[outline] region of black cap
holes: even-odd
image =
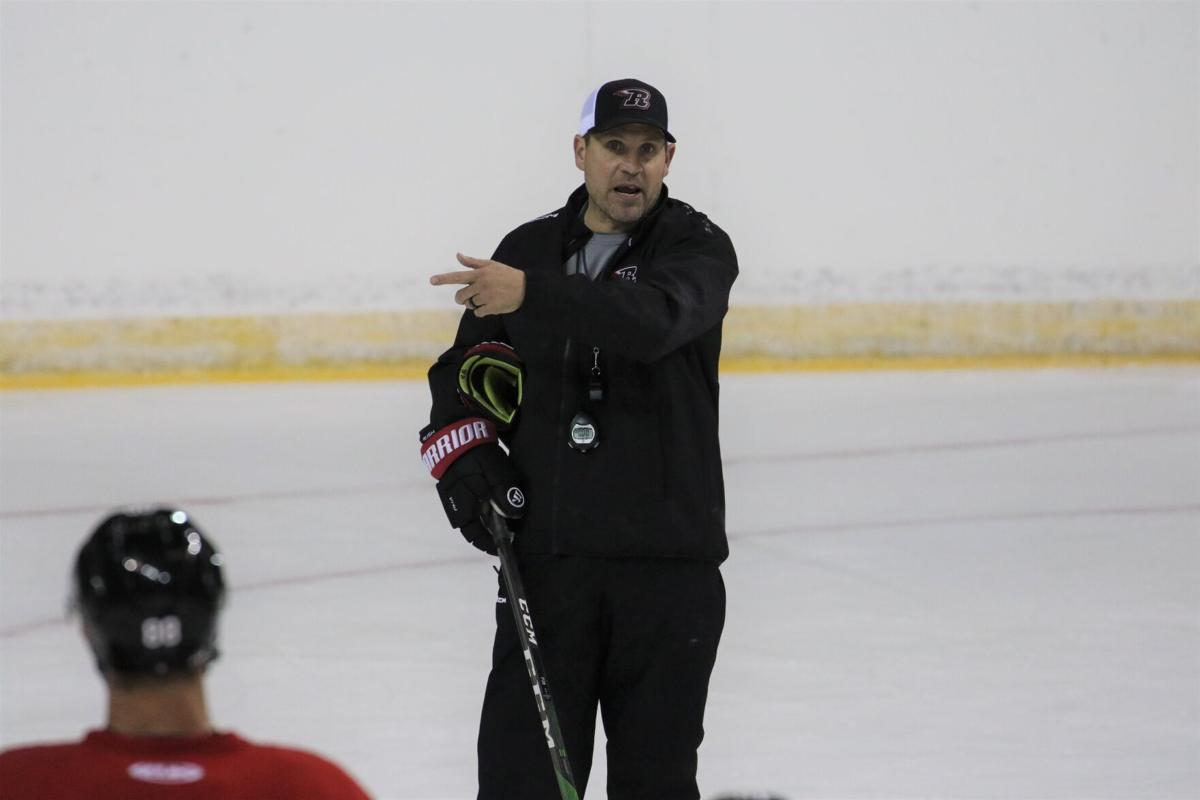
[[[579,130],[580,135],[607,130],[620,125],[637,123],[651,125],[662,130],[668,142],[676,142],[668,128],[667,104],[664,96],[651,85],[636,79],[620,79],[605,83],[588,96],[581,111]]]

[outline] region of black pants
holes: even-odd
[[[577,557],[527,556],[521,559],[520,569],[575,779],[582,795],[591,766],[597,704],[600,708],[607,741],[608,800],[697,800],[696,768],[709,680],[724,622],[726,592],[717,565],[707,562],[661,559],[604,559]],[[492,669],[487,684],[478,742],[480,800],[559,800],[559,795],[502,579]]]

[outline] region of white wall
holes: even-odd
[[[1200,5],[1196,2],[580,3],[6,2],[0,5],[1,305],[7,318],[444,306],[447,292],[426,286],[425,276],[451,266],[455,249],[485,255],[510,227],[557,206],[579,180],[569,149],[578,106],[594,84],[611,77],[640,76],[666,92],[680,145],[669,186],[732,233],[743,265],[735,302],[898,299],[1200,296]]]

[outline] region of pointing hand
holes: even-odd
[[[499,262],[475,258],[458,253],[457,260],[469,270],[435,274],[429,279],[432,285],[460,284],[464,286],[454,295],[456,303],[472,309],[477,317],[509,313],[518,309],[523,304],[525,289],[525,272]]]

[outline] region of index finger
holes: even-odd
[[[430,279],[431,285],[456,284],[470,284],[478,277],[477,272],[473,271],[462,271],[443,273],[433,275]]]
[[[457,253],[456,256],[457,260],[463,265],[476,269],[485,266],[489,263],[488,260],[468,256],[462,253]]]

